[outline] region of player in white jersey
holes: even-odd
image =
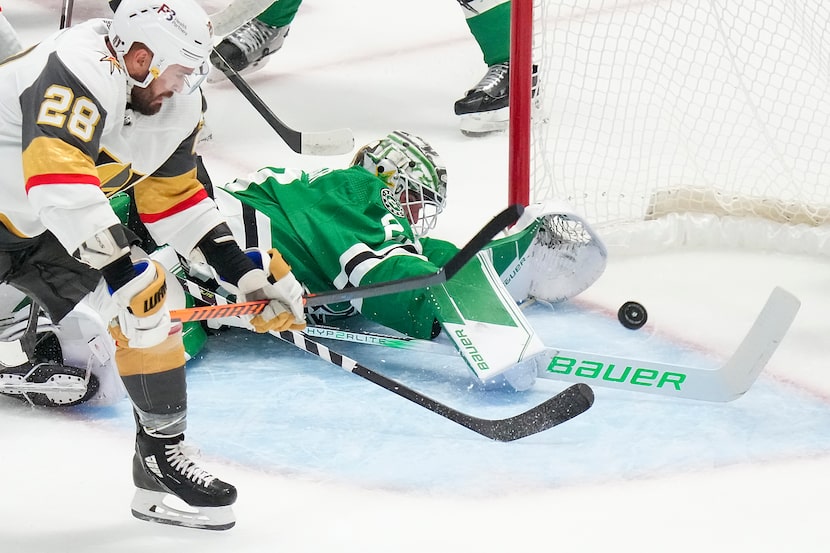
[[[230,528],[235,521],[231,507],[236,498],[236,489],[197,466],[182,450],[187,408],[181,325],[171,322],[165,299],[167,291],[163,270],[148,258],[133,260],[130,255],[131,236],[113,212],[101,184],[132,186],[144,218],[164,240],[208,261],[227,258],[217,270],[237,286],[243,298],[272,300],[261,318],[250,321],[258,330],[281,329],[304,325],[300,287],[284,263],[278,274],[268,273],[241,252],[210,201],[191,171],[167,173],[176,163],[177,144],[193,134],[193,114],[201,113],[201,98],[178,101],[197,87],[206,70],[212,43],[212,26],[203,9],[193,0],[124,0],[111,20],[93,20],[62,31],[0,65],[0,162],[5,166],[0,181],[4,201],[0,211],[0,279],[28,295],[59,325],[83,299],[109,323],[109,332],[115,340],[114,359],[135,411],[137,427],[133,474],[136,491],[131,510],[137,518],[187,526],[216,529]],[[51,375],[31,371],[23,374],[5,371],[2,386],[50,384]],[[165,494],[173,494],[193,508],[186,511],[161,505]],[[134,147],[151,121],[156,124],[153,141],[145,141],[140,150]],[[133,115],[125,127],[126,100]],[[167,162],[163,151],[168,147],[176,150]]]

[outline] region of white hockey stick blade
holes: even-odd
[[[224,72],[228,79],[289,147],[296,153],[314,155],[336,155],[350,152],[354,146],[354,138],[350,129],[340,129],[332,131],[303,132],[290,127],[279,118],[253,89],[227,61],[215,47],[212,52],[218,61],[217,67]]]
[[[548,348],[551,358],[546,371],[540,373],[538,377],[573,382],[586,382],[594,385],[669,397],[717,402],[729,402],[741,396],[752,386],[786,334],[800,307],[800,300],[778,286],[772,292],[759,316],[731,358],[722,366],[714,369],[691,367],[632,358],[557,348]],[[435,354],[458,356],[458,352],[450,344],[401,336],[349,330],[325,326],[309,326],[303,331],[308,335],[320,338]]]
[[[800,301],[792,294],[780,287],[776,287],[745,337],[729,360],[719,368],[710,369],[647,361],[637,359],[561,349],[553,349],[554,356],[546,369],[539,377],[574,382],[586,382],[594,385],[661,395],[669,397],[719,402],[728,402],[739,398],[752,386],[788,331],[800,307]]]
[[[351,129],[345,128],[326,131],[302,131],[301,136],[301,153],[311,155],[317,155],[321,156],[330,155],[338,155],[351,152],[354,148],[354,137]]]
[[[233,0],[227,7],[209,16],[214,28],[215,35],[222,36],[229,34],[248,21],[252,19],[261,13],[273,3],[273,0]]]

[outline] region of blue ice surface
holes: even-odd
[[[555,428],[510,443],[493,442],[395,394],[273,337],[235,329],[213,334],[202,354],[188,364],[189,406],[188,440],[196,443],[204,455],[262,470],[317,480],[345,482],[365,487],[434,493],[492,494],[521,489],[539,489],[691,471],[731,464],[806,456],[830,451],[830,404],[805,392],[762,375],[742,398],[724,404],[671,398],[595,387],[596,402],[590,410]],[[480,389],[459,357],[391,349],[377,346],[320,340],[330,348],[457,410],[480,417],[504,418],[528,409],[568,387],[568,383],[540,379],[528,392]],[[711,368],[721,361],[647,332],[625,330],[611,315],[582,307],[533,305],[525,312],[547,345]],[[86,415],[123,427],[133,424],[127,401],[113,408],[84,408]],[[378,332],[384,329],[362,319],[349,324]]]

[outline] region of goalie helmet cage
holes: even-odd
[[[728,246],[830,256],[830,34],[830,3],[819,0],[628,0],[513,0],[511,28],[511,94],[509,174],[509,201],[525,204],[552,199],[567,202],[594,227],[612,250],[637,253],[681,245]],[[531,97],[531,65],[538,65],[538,91]]]

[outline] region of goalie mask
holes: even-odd
[[[195,0],[122,0],[115,11],[109,30],[109,38],[118,60],[125,71],[129,85],[145,88],[155,79],[162,79],[168,89],[183,93],[190,93],[198,87],[207,75],[210,66],[208,60],[213,44],[213,28],[208,16]],[[142,82],[127,74],[124,57],[134,43],[143,43],[153,54],[149,73]]]
[[[401,204],[417,238],[424,236],[437,224],[437,217],[443,210],[446,204],[447,175],[446,169],[436,151],[421,138],[402,131],[394,131],[386,137],[360,148],[351,164],[362,166],[385,181]]]

